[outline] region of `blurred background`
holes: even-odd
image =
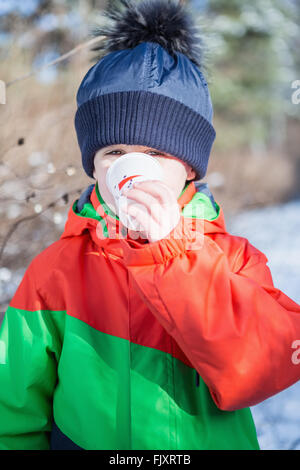
[[[214,124],[217,134],[205,179],[218,204],[223,207],[228,232],[245,237],[267,255],[275,286],[300,304],[300,55],[300,3],[296,0],[185,0],[202,30],[208,50],[206,74],[214,106]],[[82,169],[80,153],[75,132],[76,93],[82,78],[95,61],[95,54],[86,43],[92,39],[91,31],[106,20],[100,15],[107,2],[98,0],[0,0],[0,313],[5,310],[32,258],[61,236],[70,205],[93,180],[88,178]],[[253,408],[261,447],[265,449],[300,449],[300,386],[296,385]]]

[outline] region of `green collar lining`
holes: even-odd
[[[209,197],[205,194],[201,192],[196,192],[191,200],[182,210],[182,216],[189,218],[202,218],[206,220],[215,220],[219,215],[220,210],[220,206],[215,202],[215,208]],[[79,216],[91,218],[101,221],[102,217],[98,214],[96,210],[93,206],[91,202],[85,203],[80,213],[77,210],[77,199],[73,205],[73,211]],[[114,219],[119,220],[119,218],[109,207],[105,202],[102,197],[99,190],[98,182],[96,182],[95,187],[97,197],[105,213]],[[188,182],[184,188],[179,196],[180,198],[187,188],[189,184]],[[201,204],[201,217],[199,217],[199,204]]]

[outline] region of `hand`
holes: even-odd
[[[135,183],[132,189],[122,191],[124,195],[129,198],[144,206],[148,210],[143,210],[135,204],[122,205],[122,210],[136,220],[139,224],[141,228],[141,232],[151,243],[166,237],[177,225],[180,220],[180,208],[174,193],[165,183],[157,180],[149,180]]]

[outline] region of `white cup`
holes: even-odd
[[[163,180],[163,168],[156,159],[149,155],[141,152],[130,152],[116,159],[114,163],[109,168],[106,175],[106,182],[107,186],[114,198],[119,211],[119,217],[122,223],[128,228],[132,230],[139,230],[139,225],[131,216],[124,213],[120,207],[121,202],[124,201],[129,204],[130,201],[144,210],[147,210],[144,206],[123,195],[122,194],[125,189],[130,189],[135,182],[150,180]]]

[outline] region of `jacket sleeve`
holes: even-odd
[[[216,405],[223,410],[234,410],[254,405],[292,385],[300,379],[300,365],[295,347],[300,345],[300,306],[274,286],[265,255],[250,244],[244,237],[233,237],[241,241],[238,249],[230,256],[236,258],[231,267],[225,252],[220,247],[210,236],[204,234],[202,246],[198,249],[187,249],[185,242],[171,237],[140,247],[129,240],[122,240],[124,260],[136,289],[145,303],[161,324],[176,341],[205,382]]]
[[[58,323],[61,319],[60,312],[51,312],[35,284],[36,275],[34,271],[33,263],[30,264],[5,314],[0,331],[0,449],[9,450],[34,450],[49,449],[49,433],[52,423],[52,398],[57,379],[56,369],[61,346],[58,331]]]

